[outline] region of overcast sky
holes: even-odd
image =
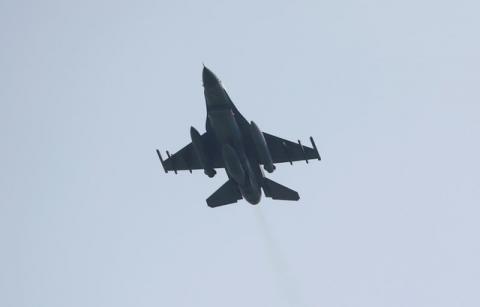
[[[0,10],[0,307],[208,306],[371,306],[480,306],[480,86],[480,6],[477,1],[208,1],[2,1]],[[241,112],[264,131],[293,140],[314,136],[324,161],[280,166],[269,177],[300,192],[299,203],[264,200],[256,207],[244,202],[215,209],[208,208],[204,200],[227,180],[224,171],[211,180],[202,173],[164,174],[154,149],[175,151],[188,143],[191,124],[203,133],[206,113],[201,82],[202,61],[218,75]]]

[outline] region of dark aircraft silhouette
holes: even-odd
[[[203,169],[207,176],[212,177],[216,174],[215,169],[225,168],[229,180],[224,184],[206,200],[209,207],[216,207],[233,203],[243,198],[251,204],[258,204],[261,198],[261,189],[263,189],[265,196],[273,199],[298,201],[300,197],[298,193],[265,177],[260,165],[271,174],[275,169],[274,163],[290,162],[304,160],[308,163],[309,159],[321,159],[312,136],[310,140],[313,148],[302,145],[300,141],[296,143],[262,132],[253,121],[249,123],[236,108],[219,80],[209,69],[204,66],[202,76],[207,109],[206,132],[201,134],[192,126],[190,130],[192,142],[173,155],[167,151],[168,158],[164,161],[158,149],[157,153],[165,172],[172,171],[188,170]]]

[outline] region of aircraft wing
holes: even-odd
[[[187,170],[191,172],[193,170],[203,169],[203,168],[193,146],[191,142],[190,143],[172,155],[167,151],[167,159],[163,160],[159,150],[157,149],[157,153],[165,172],[172,171],[176,173],[179,171],[183,171]],[[211,150],[208,155],[212,161],[211,161],[213,168],[223,168],[224,166],[223,160],[216,154],[217,150]],[[204,142],[208,144],[210,141],[205,132],[201,137]],[[209,146],[206,148],[213,148]]]
[[[321,160],[321,158],[312,137],[309,138],[313,147],[303,146],[299,140],[297,143],[280,138],[270,134],[264,132],[263,134],[271,155],[273,163],[290,162],[304,160],[308,163],[308,160],[312,159],[316,159]]]

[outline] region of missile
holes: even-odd
[[[264,166],[264,168],[267,172],[272,173],[275,169],[269,149],[263,134],[255,123],[251,120],[250,127],[250,131],[256,150],[258,157],[260,161]]]

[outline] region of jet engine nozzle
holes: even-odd
[[[222,154],[225,164],[226,169],[229,175],[240,185],[244,185],[246,176],[245,171],[237,154],[234,148],[227,144],[222,147]]]
[[[275,169],[271,155],[263,134],[255,123],[251,120],[250,127],[250,131],[256,150],[260,163],[264,165],[264,169],[271,174]]]
[[[193,127],[191,127],[190,132],[191,137],[193,146],[196,153],[199,159],[201,165],[204,169],[204,173],[209,177],[211,178],[215,176],[216,172],[212,166],[211,163],[208,158],[207,152],[205,151],[205,147],[203,143],[202,137],[197,130]]]

